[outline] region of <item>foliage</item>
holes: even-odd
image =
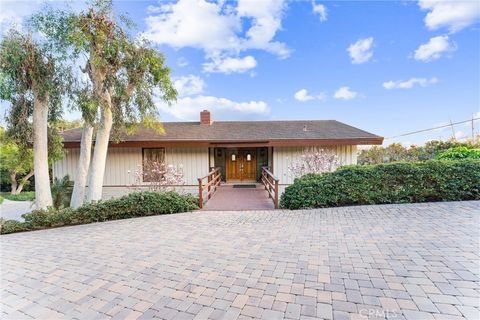
[[[4,192],[0,193],[4,198],[13,201],[34,201],[35,199],[35,192],[31,191],[23,191],[22,193],[14,195],[8,192]]]
[[[139,165],[137,170],[133,172],[136,186],[144,185],[148,186],[148,190],[154,192],[164,192],[170,190],[173,186],[177,186],[185,184],[183,177],[184,176],[182,168],[178,168],[172,165],[167,165],[163,162],[151,160],[145,160],[143,166]]]
[[[0,204],[2,204],[4,200],[4,197],[0,195]]]
[[[10,106],[9,112],[6,118],[8,135],[22,148],[27,149],[32,147],[32,129],[31,120],[35,99],[46,102],[49,109],[49,122],[54,123],[59,117],[63,108],[65,94],[70,90],[72,81],[70,67],[63,63],[57,50],[53,51],[44,43],[33,38],[32,34],[26,35],[12,28],[3,38],[0,44],[0,99],[9,102]]]
[[[311,173],[319,174],[332,171],[339,167],[341,163],[339,158],[335,153],[321,149],[311,149],[304,153],[300,158],[300,159],[292,163],[288,168],[289,171],[292,172],[295,177],[300,177],[306,174]]]
[[[55,127],[61,132],[71,129],[78,128],[82,127],[82,121],[78,119],[72,121],[68,120],[61,118],[63,119],[58,119],[55,124]]]
[[[286,188],[281,198],[281,207],[291,209],[353,205],[441,201],[480,200],[480,160],[467,160],[449,161],[431,160],[423,162],[398,162],[388,164],[340,167],[337,171],[321,175],[309,174],[295,180],[294,184]]]
[[[368,149],[362,150],[359,152],[358,159],[358,164],[374,164],[387,163],[401,161],[422,161],[434,159],[441,152],[448,149],[456,147],[480,148],[480,143],[471,141],[461,142],[454,140],[443,141],[437,140],[427,141],[424,146],[411,145],[408,149],[399,143],[393,143],[386,147],[378,146],[374,146]]]
[[[0,233],[5,234],[14,232],[35,230],[70,225],[81,224],[146,216],[186,212],[198,209],[198,199],[189,194],[180,194],[172,191],[163,193],[147,192],[132,193],[121,198],[91,203],[83,206],[75,210],[70,208],[66,208],[58,210],[51,208],[47,210],[38,210],[22,215],[26,222],[20,222],[13,220],[4,221],[1,228]]]
[[[156,50],[150,47],[149,43],[139,38],[131,39],[129,32],[133,24],[123,16],[115,15],[111,0],[97,0],[92,2],[88,9],[79,13],[64,11],[46,10],[36,15],[30,20],[35,29],[45,34],[53,47],[72,52],[70,59],[75,60],[80,56],[87,57],[86,66],[81,70],[88,75],[89,81],[78,85],[74,94],[76,102],[82,112],[84,120],[91,122],[99,107],[112,109],[114,125],[113,130],[117,138],[122,129],[135,127],[139,123],[162,130],[158,123],[158,111],[153,100],[153,89],[159,98],[169,103],[176,99],[176,91],[170,79],[170,70],[165,64],[165,56]]]
[[[464,146],[459,146],[442,151],[436,155],[436,159],[445,160],[450,160],[471,159],[480,159],[480,148],[475,148]]]
[[[11,139],[6,139],[3,128],[0,128],[0,170],[8,174],[12,194],[16,194],[20,193],[25,185],[30,183],[30,178],[34,175],[33,166],[33,150],[29,148],[23,148]]]
[[[73,184],[68,175],[61,179],[55,178],[51,186],[53,202],[53,208],[58,209],[64,208],[70,206],[70,201],[72,193]]]

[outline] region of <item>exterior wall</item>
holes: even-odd
[[[299,159],[304,152],[313,147],[273,147],[273,173],[278,178],[281,185],[292,184],[294,179],[288,168],[291,163]],[[343,165],[353,164],[357,163],[357,145],[347,145],[345,146],[323,147],[326,150],[334,150]],[[321,147],[314,147],[317,148],[323,148]]]
[[[134,172],[140,169],[142,164],[142,148],[109,148],[107,156],[104,180],[103,197],[106,199],[121,196],[131,192],[141,186],[135,186],[136,182]],[[183,147],[181,148],[166,148],[166,163],[183,168],[185,185],[177,188],[184,191],[193,193],[198,192],[198,183],[197,178],[202,177],[208,174],[209,166],[209,159],[208,148],[204,148]],[[70,180],[74,180],[79,156],[79,149],[67,149],[65,156],[62,160],[56,162],[53,167],[53,175],[57,178],[62,178],[69,174]]]
[[[141,168],[142,160],[142,148],[109,148],[106,163],[103,193],[105,199],[121,196],[143,187],[135,185],[135,179],[134,172]],[[207,176],[210,166],[214,166],[213,150],[209,153],[208,147],[200,148],[188,147],[174,148],[168,147],[166,151],[166,163],[183,168],[185,184],[175,189],[195,194],[199,191],[197,178]],[[288,169],[289,165],[301,156],[303,152],[312,147],[276,147],[268,149],[269,164],[273,166],[273,172],[280,180],[282,193],[286,184],[292,184],[294,179]],[[68,174],[71,180],[74,180],[79,156],[79,149],[67,149],[65,157],[55,163],[53,169],[54,177],[61,178]],[[357,146],[353,145],[346,146],[327,147],[323,149],[334,149],[343,164],[357,164]]]

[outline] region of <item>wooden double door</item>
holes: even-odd
[[[233,148],[231,149],[227,149],[226,156],[226,182],[255,182],[257,178],[257,165],[256,148]]]

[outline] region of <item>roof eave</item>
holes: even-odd
[[[236,147],[269,146],[276,147],[285,146],[308,146],[347,145],[382,145],[384,137],[374,136],[376,137],[360,138],[349,138],[327,139],[280,139],[258,140],[162,140],[132,141],[110,142],[108,147],[185,147],[189,146],[196,147]],[[80,141],[64,141],[64,148],[80,148]]]

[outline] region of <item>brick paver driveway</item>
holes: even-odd
[[[19,319],[33,317],[38,319],[71,318],[86,319],[127,318],[198,319],[297,318],[354,319],[378,318],[401,319],[479,319],[479,240],[480,202],[371,206],[299,211],[229,212],[200,212],[142,218],[2,236],[1,293],[2,319]]]

